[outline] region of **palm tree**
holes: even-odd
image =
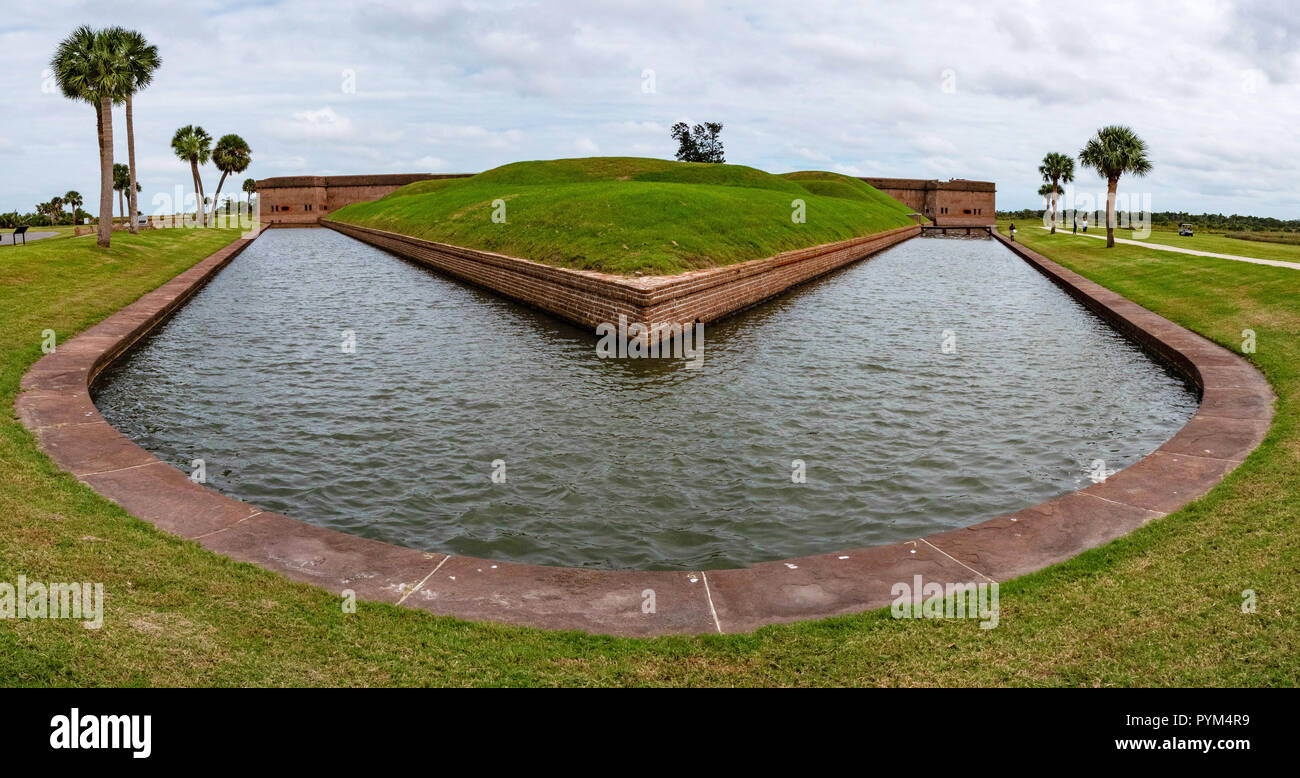
[[[211,153],[211,136],[200,126],[188,125],[177,130],[172,140],[172,149],[178,158],[190,162],[196,193],[198,217],[201,226],[206,226],[206,213],[205,202],[198,165],[208,163]]]
[[[133,30],[124,30],[121,34],[121,56],[130,75],[130,82],[125,95],[125,111],[130,179],[129,191],[130,221],[130,233],[136,233],[137,193],[140,189],[137,180],[137,170],[135,156],[133,122],[133,95],[150,84],[154,71],[158,69],[162,62],[156,46],[149,44],[142,34]]]
[[[77,211],[83,203],[83,198],[77,191],[71,190],[64,195],[63,200],[66,205],[70,206],[72,213],[72,218],[75,225],[77,218]]]
[[[256,181],[251,178],[246,178],[242,185],[242,191],[246,193],[248,202],[248,209],[250,216],[252,212],[252,199],[256,191]]]
[[[1115,202],[1118,181],[1122,174],[1128,173],[1143,177],[1151,171],[1152,165],[1147,156],[1147,144],[1129,127],[1118,124],[1100,128],[1079,153],[1079,159],[1083,166],[1090,168],[1106,179],[1108,184],[1107,205],[1107,248],[1114,248]]]
[[[1068,183],[1073,181],[1074,171],[1074,160],[1067,155],[1053,152],[1046,154],[1038,170],[1044,181],[1050,183],[1051,195],[1051,226],[1050,231],[1053,235],[1056,230],[1056,204],[1059,193],[1059,183]]]
[[[1045,210],[1050,209],[1054,200],[1055,190],[1051,184],[1044,184],[1038,189],[1037,194],[1045,199]],[[1053,220],[1053,229],[1054,227],[1054,218]]]
[[[120,42],[112,30],[96,31],[84,24],[60,42],[50,65],[64,97],[88,102],[95,106],[100,157],[100,205],[97,244],[107,248],[111,242],[113,179],[112,104],[124,95],[129,78],[119,56]]]
[[[126,216],[125,205],[123,199],[123,193],[129,188],[131,181],[130,171],[128,165],[118,163],[114,163],[114,190],[118,192],[119,206],[119,210],[124,220],[126,220]]]
[[[52,225],[57,223],[57,218],[62,212],[62,203],[60,199],[56,197],[48,201],[40,203],[36,206],[36,213],[46,216]]]
[[[225,179],[231,173],[243,173],[251,163],[251,150],[246,142],[239,136],[235,134],[226,134],[219,139],[212,153],[212,160],[214,164],[222,173],[216,192],[213,198],[213,219],[215,220],[218,199]]]

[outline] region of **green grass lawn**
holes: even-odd
[[[1179,236],[1176,229],[1152,228],[1150,235],[1145,238],[1135,237],[1132,229],[1116,228],[1114,237],[1132,240],[1138,240],[1180,248],[1264,259],[1300,262],[1300,245],[1269,242],[1228,237],[1223,234],[1197,231],[1192,237]],[[1018,235],[1022,235],[1027,228],[1037,232],[1043,232],[1041,220],[1018,222]],[[1103,220],[1101,227],[1090,223],[1088,235],[1099,235],[1104,239],[1106,232]],[[1071,226],[1067,221],[1063,231],[1071,233]]]
[[[10,411],[0,418],[0,580],[99,581],[106,587],[105,624],[94,632],[73,621],[0,621],[0,685],[1000,685],[1126,686],[1131,685],[1296,685],[1300,671],[1300,355],[1300,273],[1286,269],[1188,257],[1124,246],[1108,251],[1100,241],[1020,231],[1027,245],[1232,348],[1245,327],[1258,332],[1257,364],[1267,373],[1280,397],[1275,426],[1260,450],[1206,498],[1101,549],[1002,587],[1000,626],[984,631],[976,621],[895,621],[882,611],[812,623],[764,628],[755,634],[633,640],[459,622],[391,606],[361,603],[356,614],[344,614],[336,597],[254,567],[228,561],[133,518],[51,464],[11,414],[20,376],[39,356],[40,330],[54,327],[63,339],[128,303],[238,235],[233,231],[176,230],[118,237],[106,252],[89,240],[63,240],[0,258],[0,404]],[[1240,612],[1244,589],[1258,593],[1258,613]]]
[[[832,173],[811,171],[778,176],[744,166],[678,162],[641,158],[587,158],[509,164],[468,178],[419,182],[401,188],[379,201],[350,205],[331,214],[330,219],[447,243],[508,254],[563,267],[618,273],[669,274],[765,257],[788,250],[864,235],[911,224],[908,208],[857,179]],[[796,198],[804,202],[806,222],[797,224],[792,218]],[[504,202],[506,222],[493,222],[494,200]]]

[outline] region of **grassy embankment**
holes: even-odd
[[[638,158],[591,158],[513,163],[466,178],[419,182],[404,187],[378,201],[351,205],[330,214],[330,219],[447,243],[508,254],[563,267],[618,273],[669,274],[765,257],[788,250],[864,235],[911,224],[908,208],[857,179],[832,173],[811,171],[778,176],[744,166],[678,162]],[[795,199],[805,201],[806,223],[792,221]],[[505,223],[493,222],[494,200],[505,202]]]
[[[894,621],[884,612],[764,629],[752,635],[629,640],[458,622],[389,606],[361,603],[356,614],[343,614],[335,596],[247,565],[232,563],[133,518],[52,465],[9,412],[0,418],[0,580],[103,581],[107,598],[104,628],[92,632],[71,621],[0,620],[0,685],[386,685],[390,684],[755,685],[1296,685],[1300,672],[1300,357],[1300,271],[1185,256],[1021,230],[1024,242],[1131,298],[1234,348],[1244,327],[1257,330],[1259,351],[1251,357],[1267,373],[1280,397],[1276,425],[1259,451],[1206,498],[1101,549],[1002,587],[1000,626],[983,631],[975,621]],[[11,410],[20,375],[39,357],[40,330],[51,327],[63,338],[103,317],[197,261],[236,234],[189,230],[115,237],[111,251],[96,250],[93,237],[63,240],[0,257],[0,405]],[[1241,613],[1242,591],[1258,595],[1258,613]]]

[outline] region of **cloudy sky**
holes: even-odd
[[[1300,132],[1300,18],[1282,2],[1033,3],[817,2],[710,3],[703,0],[491,2],[252,2],[79,3],[53,1],[6,7],[0,23],[0,211],[31,209],[37,201],[77,188],[91,205],[99,190],[93,109],[51,91],[46,67],[57,42],[77,24],[133,26],[158,45],[165,62],[153,85],[136,99],[137,149],[147,214],[154,195],[190,185],[189,167],[170,156],[169,137],[182,124],[199,123],[214,136],[238,132],[255,150],[248,176],[390,172],[474,172],[514,160],[599,155],[673,156],[668,129],[675,121],[723,121],[727,160],[775,172],[823,168],[856,175],[996,180],[1000,209],[1038,205],[1036,165],[1048,150],[1075,154],[1097,126],[1129,123],[1149,142],[1155,172],[1121,187],[1150,195],[1153,210],[1222,211],[1300,219]],[[126,159],[121,109],[116,112],[117,157]],[[1092,192],[1105,187],[1093,174],[1081,173],[1077,183]],[[218,176],[209,166],[204,183],[210,194]]]

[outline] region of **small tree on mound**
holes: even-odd
[[[679,122],[671,128],[670,134],[680,144],[676,153],[676,159],[680,161],[692,162],[721,163],[725,162],[724,149],[720,136],[723,127],[722,123],[710,122],[696,125],[692,128],[683,122]]]

